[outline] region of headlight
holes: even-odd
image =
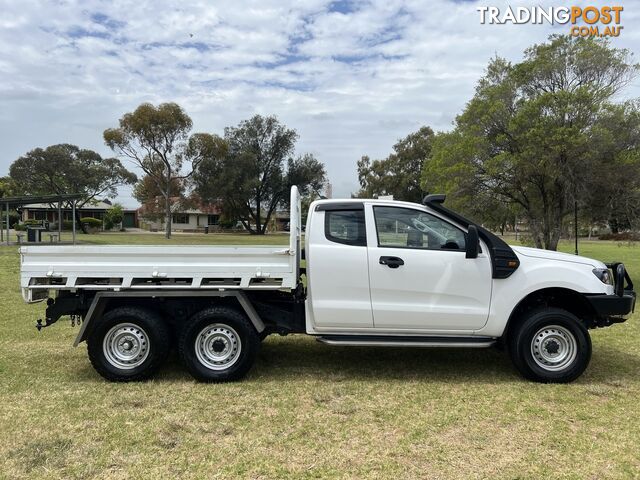
[[[594,275],[601,281],[605,284],[612,285],[612,276],[608,268],[594,268],[593,271]]]

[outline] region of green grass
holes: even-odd
[[[265,341],[254,369],[242,383],[216,385],[196,384],[173,358],[155,379],[146,383],[114,384],[102,380],[90,367],[84,343],[77,350],[70,346],[77,332],[65,319],[38,334],[33,325],[45,306],[23,304],[18,287],[19,258],[15,247],[1,247],[0,258],[0,478],[476,478],[630,478],[640,476],[640,321],[637,314],[626,323],[592,332],[594,351],[591,365],[580,379],[570,385],[541,385],[523,381],[515,372],[505,354],[497,351],[343,348],[325,346],[303,336],[270,337]],[[622,260],[640,280],[640,246],[594,241],[581,243],[581,253],[605,260]],[[265,237],[175,236],[171,243],[286,243],[286,236]],[[161,236],[90,235],[90,243],[164,243]],[[563,243],[561,249],[572,252],[572,245]]]

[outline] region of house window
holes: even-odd
[[[185,213],[176,213],[178,214],[173,214],[172,219],[172,223],[177,224],[189,224],[189,215]]]
[[[211,214],[213,215],[208,215],[208,225],[218,225],[219,221],[219,215],[215,215]]]

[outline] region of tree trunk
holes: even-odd
[[[259,195],[256,199],[256,224],[255,233],[259,235],[263,235],[265,233],[263,229],[262,223],[261,212],[261,199]]]
[[[272,198],[271,203],[268,208],[264,222],[264,226],[261,230],[263,235],[264,233],[265,235],[270,220],[276,210],[277,206],[279,202],[279,196],[274,196],[276,197]]]
[[[167,194],[165,197],[165,238],[170,240],[171,236],[171,227],[172,227],[171,223],[172,219],[171,210],[171,204],[169,195]]]
[[[549,242],[546,246],[545,244],[545,249],[555,251],[557,251],[557,247],[559,242],[560,236],[560,228],[556,228],[551,231],[551,233],[549,238]]]
[[[85,229],[85,225],[82,223],[80,218],[76,210],[76,222],[77,226],[79,229],[83,234],[87,234],[88,233],[86,227]]]
[[[564,204],[562,197],[558,197],[556,201],[552,201],[546,202],[547,211],[543,215],[544,220],[542,225],[544,244],[544,248],[548,250],[556,251],[562,231],[562,224],[564,216]]]
[[[543,248],[543,243],[541,230],[540,225],[537,219],[529,212],[527,212],[527,216],[529,225],[529,233],[531,237],[534,242],[536,248]]]

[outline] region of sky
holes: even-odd
[[[0,0],[0,177],[7,174],[10,163],[29,150],[58,143],[72,143],[110,157],[114,155],[103,143],[102,131],[116,126],[119,118],[143,102],[178,102],[193,119],[194,131],[222,134],[225,126],[233,126],[255,114],[277,115],[284,124],[299,131],[297,153],[312,153],[325,164],[335,197],[345,197],[358,190],[356,162],[363,155],[381,159],[390,153],[394,142],[425,124],[437,130],[447,130],[469,100],[490,59],[496,55],[518,62],[529,45],[544,42],[551,33],[568,33],[569,25],[481,25],[478,6],[507,7],[508,1],[405,0],[337,1],[314,0],[287,2],[281,0],[181,1],[73,1],[59,0],[47,2]],[[640,55],[640,1],[618,1],[624,8],[621,18],[623,32],[610,43]],[[513,6],[613,5],[612,1],[568,2],[538,0],[513,2]],[[640,80],[636,80],[620,94],[621,99],[640,97]],[[117,199],[129,208],[138,205],[125,187]]]

